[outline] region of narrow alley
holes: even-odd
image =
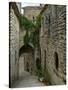
[[[58,85],[62,85],[66,84],[66,6],[64,5],[55,5],[45,4],[33,5],[35,6],[29,5],[23,6],[23,3],[11,2],[9,4],[9,37],[10,35],[9,42],[9,87],[12,88],[28,87],[41,86]],[[22,11],[24,12],[21,12]]]
[[[44,86],[44,84],[38,80],[38,77],[30,74],[29,72],[23,71],[23,73],[22,77],[18,78],[20,79],[16,81],[12,88],[16,88],[29,87],[35,87],[38,86],[36,87],[40,86]]]
[[[29,73],[29,72],[24,70],[24,61],[25,63],[24,59],[24,55],[23,53],[20,57],[19,62],[19,78],[14,84],[12,88],[16,88],[29,87],[40,86],[44,86],[44,84],[38,80],[38,77]]]

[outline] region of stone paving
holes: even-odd
[[[38,77],[36,76],[30,75],[30,73],[29,73],[25,71],[24,71],[22,75],[23,76],[18,79],[20,80],[17,80],[15,84],[14,84],[12,88],[18,88],[29,87],[33,87],[44,86],[44,84],[43,83],[38,81]]]

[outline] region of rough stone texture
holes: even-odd
[[[19,34],[19,47],[20,49],[23,45],[24,47],[24,37],[26,33],[26,30],[23,28],[21,28]]]
[[[37,59],[39,63],[40,62],[39,64],[41,65],[41,60],[40,55],[40,51],[38,47],[37,46],[34,50],[34,72],[35,70],[34,74],[36,75],[38,71],[37,66]]]
[[[48,5],[48,7],[44,11],[42,15],[44,18],[42,21],[40,35],[40,39],[41,55],[41,64],[44,71],[46,65],[46,69],[48,70],[48,72],[50,75],[51,81],[50,79],[51,84],[55,84],[59,85],[61,84],[65,84],[66,76],[66,6],[62,5]],[[58,71],[56,68],[56,64],[55,66],[56,60],[55,62],[56,57],[55,56],[55,51],[58,55]]]
[[[31,52],[27,53],[24,53],[24,66],[25,70],[31,73],[33,73],[34,69],[33,56]]]
[[[22,54],[19,58],[19,77],[22,77],[24,69],[24,55]]]
[[[10,41],[10,48],[9,46],[10,50],[10,62],[9,60],[10,64],[10,69],[9,67],[10,71],[10,85],[12,85],[14,81],[18,78],[18,70],[19,66],[18,68],[19,61],[18,63],[19,59],[19,22],[18,18],[15,13],[15,10],[12,6],[12,4],[10,4],[10,10],[9,19],[10,19],[9,23],[10,27],[9,27]]]
[[[16,12],[15,9],[11,7],[10,10],[10,23],[9,21],[10,27],[9,25],[10,29],[9,33],[10,35],[10,77],[11,85],[17,78],[19,74],[19,77],[22,77],[23,73],[23,70],[25,70],[29,72],[34,75],[34,74],[36,71],[36,59],[41,60],[41,63],[42,68],[44,72],[44,76],[46,76],[47,73],[45,73],[46,69],[47,69],[50,76],[50,83],[53,84],[65,84],[66,78],[66,6],[58,5],[48,5],[48,6],[44,11],[42,15],[43,17],[41,24],[40,37],[40,44],[41,52],[41,54],[39,49],[38,51],[38,47],[33,49],[34,48],[32,48],[28,46],[27,45],[27,49],[24,45],[23,39],[25,34],[26,33],[24,29],[21,28],[19,24],[20,24],[18,19],[20,10],[19,11],[16,15],[16,13],[18,9],[17,10],[17,6],[16,8]],[[29,19],[33,21],[33,17],[34,15],[36,20],[37,15],[40,13],[41,9],[40,7],[40,9],[36,7],[37,8],[34,8],[30,7],[32,8],[27,8],[24,15]],[[21,48],[22,50],[22,47],[24,47],[22,51],[22,54],[19,58],[19,52]],[[58,66],[58,70],[56,67],[56,58],[58,59]],[[57,57],[55,54],[55,52],[57,53],[58,57],[58,58]],[[29,78],[27,77],[27,80],[31,78]],[[40,58],[40,53],[41,55],[41,59]],[[18,8],[19,8],[18,4],[17,3]],[[30,79],[32,80],[34,80],[34,79]],[[30,87],[32,85],[31,83]],[[22,81],[21,84],[22,86]],[[34,85],[36,85],[35,83]],[[31,51],[32,50],[34,51]],[[25,51],[27,52],[24,52]]]
[[[20,2],[16,2],[17,7],[19,11],[20,14],[21,12],[21,3]]]
[[[28,18],[30,20],[34,22],[35,22],[37,17],[42,9],[42,6],[26,6],[28,7],[24,7],[24,16]],[[33,18],[34,16],[34,20]]]

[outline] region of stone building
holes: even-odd
[[[19,47],[20,47],[19,53],[20,52],[20,57],[22,55],[23,61],[20,59],[21,61],[19,61],[20,66],[21,66],[21,63],[24,63],[23,65],[24,65],[24,70],[25,70],[33,74],[35,74],[35,71],[36,71],[36,63],[35,63],[35,60],[38,56],[36,53],[38,53],[38,50],[37,49],[34,50],[34,46],[32,45],[32,43],[29,42],[28,45],[27,45],[28,47],[27,47],[24,45],[24,37],[26,33],[26,31],[23,26],[23,29],[20,29],[20,33],[19,32],[20,42],[19,42],[20,44],[19,44]],[[39,15],[41,10],[41,11],[43,6],[41,5],[41,6],[27,6],[27,7],[22,8],[24,9],[24,13],[23,14],[28,19],[31,20],[34,24],[36,20],[36,18]],[[21,72],[23,72],[23,70],[20,70],[20,76],[23,74]],[[27,52],[26,52],[23,50],[24,47],[26,47],[25,49],[27,49]],[[28,33],[29,33],[29,36],[32,33],[29,31]],[[28,52],[28,50],[30,51]],[[31,48],[29,49],[29,48]],[[23,62],[23,61],[25,61]],[[21,69],[21,67],[20,68]],[[27,70],[27,69],[29,69]]]
[[[30,72],[32,75],[34,72],[34,51],[33,47],[29,46],[31,45],[25,45],[25,44],[20,48],[19,53],[20,51],[19,56],[20,56],[19,63],[20,69],[19,67],[20,75],[21,77],[22,75],[24,70],[25,71]],[[23,64],[22,65],[22,63],[23,63]],[[21,70],[21,68],[22,68],[22,69]]]
[[[23,45],[24,47],[24,37],[26,33],[26,31],[23,26],[22,29],[20,26],[19,38],[19,50]]]
[[[66,6],[64,5],[54,5],[32,6],[28,6],[23,8],[24,10],[24,16],[28,19],[35,23],[36,19],[36,17],[40,14],[42,16],[40,32],[39,33],[39,47],[32,47],[34,46],[30,43],[29,42],[26,46],[24,43],[24,37],[26,33],[24,26],[21,27],[20,24],[21,9],[21,5],[20,3],[16,3],[13,2],[9,3],[9,42],[9,61],[9,81],[10,87],[11,87],[13,83],[17,80],[17,78],[22,76],[23,75],[23,71],[25,70],[31,73],[31,74],[35,74],[38,68],[38,71],[40,68],[38,67],[42,67],[42,72],[45,79],[46,80],[51,84],[55,85],[65,84],[66,82]],[[30,35],[30,32],[29,33]]]
[[[18,74],[19,70],[18,72],[19,66],[19,37],[20,25],[19,18],[20,14],[21,4],[20,3],[10,2],[9,5],[9,42],[10,40],[9,45],[10,43],[9,48],[9,86],[11,87],[14,82],[18,77]]]
[[[66,82],[66,6],[64,5],[45,5],[43,9],[40,13],[42,16],[41,28],[40,33],[40,40],[41,56],[41,63],[42,69],[44,73],[45,78],[47,78],[50,83],[54,85],[57,84],[55,85],[65,84]]]
[[[24,12],[24,16],[28,18],[30,20],[35,23],[36,19],[43,7],[42,5],[38,6],[29,6],[23,7]]]

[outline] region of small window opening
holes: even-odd
[[[55,52],[55,66],[58,71],[59,64],[59,61],[57,52]]]

